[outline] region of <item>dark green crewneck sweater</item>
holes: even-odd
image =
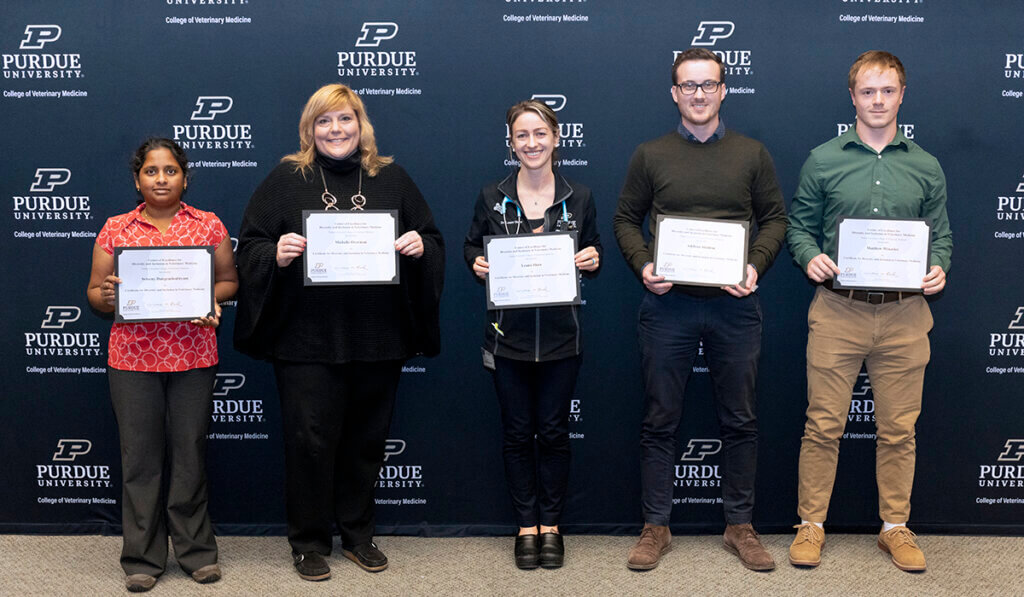
[[[674,132],[640,145],[632,156],[613,222],[615,235],[623,255],[639,278],[646,263],[653,261],[653,253],[644,239],[641,228],[644,218],[648,216],[652,248],[654,240],[656,216],[660,214],[747,221],[751,223],[751,236],[748,247],[748,262],[754,266],[760,277],[768,269],[778,254],[786,233],[787,220],[783,196],[777,181],[772,158],[762,143],[727,129],[722,139],[707,143],[695,143]],[[680,285],[680,290],[693,294],[708,296],[725,293],[719,289]]]

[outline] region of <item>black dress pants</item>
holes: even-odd
[[[168,553],[168,534],[172,541],[176,558],[187,574],[218,561],[218,551],[207,508],[206,437],[211,421],[213,387],[217,366],[170,373],[129,371],[107,368],[112,403],[119,429],[123,483],[122,506],[123,545],[121,564],[125,573],[159,576],[164,572]],[[166,500],[161,496],[165,484],[167,488]]]
[[[552,361],[532,362],[496,357],[493,376],[503,424],[503,456],[507,481],[519,526],[530,527],[538,525],[558,526],[568,485],[570,462],[569,412],[582,357],[575,356]]]
[[[344,549],[371,541],[374,533],[374,487],[380,471],[403,361],[357,362],[344,364],[304,363],[279,360],[273,363],[281,402],[285,450],[287,523],[289,542],[294,553],[316,552],[328,556],[332,549],[332,523],[338,524]]]

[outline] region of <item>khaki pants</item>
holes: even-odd
[[[930,310],[922,295],[911,295],[901,301],[879,305],[853,300],[819,287],[809,309],[807,359],[808,397],[807,419],[800,452],[798,514],[804,521],[825,522],[834,482],[838,457],[839,440],[843,433],[851,401],[853,384],[865,362],[874,395],[877,433],[876,456],[876,476],[879,498],[879,515],[884,522],[904,523],[908,520],[916,457],[915,424],[920,412],[924,372],[930,357],[928,334],[933,324]]]

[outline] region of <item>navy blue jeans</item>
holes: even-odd
[[[755,382],[761,346],[762,314],[758,296],[754,294],[743,298],[728,296],[706,298],[692,296],[674,290],[660,296],[646,291],[639,310],[638,332],[645,393],[645,411],[641,429],[641,459],[642,505],[645,522],[656,525],[669,525],[673,493],[673,466],[676,460],[676,435],[683,411],[683,395],[701,340],[712,381],[722,444],[722,489],[726,524],[742,524],[751,522],[756,471],[757,435]]]
[[[569,417],[570,407],[582,358],[576,356],[552,361],[532,362],[495,357],[493,376],[503,424],[503,456],[507,480],[519,526],[558,526],[565,499],[568,482],[570,459]]]

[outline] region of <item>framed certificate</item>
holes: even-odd
[[[121,280],[115,292],[115,323],[186,321],[214,315],[214,246],[174,246],[170,247],[114,247],[114,272]]]
[[[922,280],[928,272],[931,249],[931,222],[927,219],[904,219],[869,217],[861,218],[841,216],[837,220],[837,256],[836,263],[840,271],[833,283],[833,288],[921,292]]]
[[[749,222],[689,217],[671,216],[662,214],[657,216],[654,249],[654,275],[664,276],[666,281],[680,284],[717,287],[740,284],[746,281]]]
[[[579,277],[575,263],[577,237],[575,231],[503,236],[484,236],[485,257],[489,264],[489,272],[486,277],[487,295],[487,306],[489,310],[501,309],[580,304],[580,290]]]
[[[305,209],[302,213],[303,233],[307,241],[304,257],[304,285],[350,285],[399,284],[399,254],[394,247],[398,232],[398,210],[317,211]]]

